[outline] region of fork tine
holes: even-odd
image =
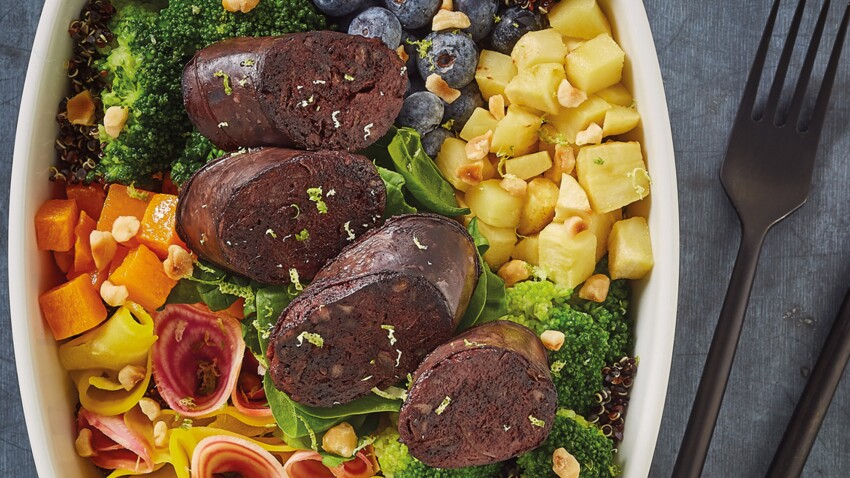
[[[797,7],[777,68],[765,109],[762,117],[774,120],[777,112],[791,59],[795,46],[806,5],[806,0],[800,0]]]
[[[751,115],[756,100],[764,66],[769,48],[772,34],[777,18],[781,0],[775,0],[756,55],[753,63],[739,108],[739,112]]]
[[[829,11],[831,4],[831,0],[826,0],[821,10],[813,37],[810,43],[804,63],[797,81],[794,94],[786,118],[797,123],[803,105],[821,41]],[[782,125],[786,122],[782,120]]]
[[[848,2],[844,12],[843,18],[840,27],[824,77],[823,83],[819,92],[809,125],[799,129],[802,131],[812,131],[819,135],[829,106],[829,101],[846,37],[848,26],[850,22],[850,2]]]

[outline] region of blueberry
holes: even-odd
[[[423,135],[434,130],[439,125],[444,113],[444,108],[442,100],[432,93],[424,91],[411,94],[405,99],[401,110],[396,120],[396,124],[401,127],[409,127],[414,129]]]
[[[474,79],[478,61],[478,51],[475,43],[469,35],[459,32],[433,32],[426,37],[421,45],[420,52],[426,53],[417,60],[418,68],[423,79],[427,79],[430,75],[435,73],[439,75],[453,88],[461,88],[469,84]]]
[[[491,47],[496,51],[509,55],[519,39],[527,33],[532,31],[543,30],[546,26],[546,19],[539,14],[522,8],[518,6],[514,6],[506,9],[502,12],[491,33],[490,40]]]
[[[468,85],[460,90],[462,95],[451,104],[445,104],[444,111],[443,124],[451,122],[453,131],[457,132],[461,131],[473,113],[476,108],[484,107],[484,101],[479,89],[477,83],[473,81]]]
[[[408,79],[408,84],[407,89],[405,93],[405,97],[418,92],[426,91],[425,81],[420,78],[419,75],[411,75]]]
[[[416,72],[416,63],[418,56],[418,46],[419,38],[407,31],[403,31],[402,34],[401,44],[404,48],[408,56],[408,59],[406,65],[408,73]]]
[[[468,16],[471,22],[471,27],[462,30],[472,35],[474,41],[480,41],[488,35],[493,27],[495,18],[498,8],[498,0],[455,0],[454,3],[455,10],[462,12]]]
[[[350,14],[356,11],[362,7],[365,1],[366,0],[313,0],[313,2],[320,11],[328,15],[337,17]]]
[[[427,155],[433,159],[439,154],[442,145],[447,138],[452,137],[452,133],[448,130],[442,127],[438,127],[422,137],[422,146]]]
[[[352,35],[360,35],[369,38],[379,38],[391,49],[396,50],[400,44],[402,33],[401,25],[396,17],[389,11],[383,8],[377,7],[371,7],[358,14],[352,21],[348,29],[348,33]]]
[[[434,16],[440,8],[442,0],[383,0],[386,8],[396,15],[398,19],[405,28],[410,29],[415,29],[424,27],[430,24]]]

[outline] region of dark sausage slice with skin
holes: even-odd
[[[549,436],[557,408],[557,396],[549,371],[547,354],[538,337],[530,330],[514,322],[496,321],[473,328],[439,347],[426,358],[413,375],[413,384],[400,412],[398,427],[401,442],[409,448],[410,454],[429,466],[441,468],[457,468],[489,464],[506,460],[538,447]]]
[[[382,270],[400,271],[423,275],[442,291],[454,315],[455,325],[459,324],[474,291],[481,271],[473,239],[459,223],[446,217],[433,214],[414,214],[390,218],[381,228],[372,230],[329,262],[315,277],[315,282],[331,282],[340,277],[350,277]]]
[[[183,74],[183,94],[185,107],[194,125],[219,148],[232,151],[241,147],[282,146],[310,150],[333,149],[360,151],[387,133],[401,109],[407,78],[401,58],[379,40],[326,31],[259,38],[235,38],[216,43],[198,52],[185,68]]]
[[[381,224],[386,200],[386,188],[375,167],[367,158],[342,151],[307,152],[277,148],[267,148],[219,159],[203,167],[181,189],[177,211],[177,232],[189,248],[210,262],[263,283],[272,284],[290,283],[295,275],[303,282],[311,280],[318,270],[356,237]]]
[[[268,351],[269,371],[276,386],[285,392],[296,402],[310,406],[325,407],[347,403],[370,393],[373,388],[383,389],[401,382],[431,350],[451,336],[454,327],[449,308],[441,292],[424,277],[398,272],[381,272],[306,291],[292,302],[272,332]]]

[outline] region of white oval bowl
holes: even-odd
[[[12,173],[9,215],[9,286],[13,335],[20,390],[32,451],[39,477],[102,477],[88,461],[78,457],[74,448],[74,413],[77,397],[67,374],[59,364],[57,346],[41,316],[38,303],[38,294],[53,284],[51,255],[37,251],[33,219],[39,205],[52,195],[49,170],[55,159],[53,146],[57,131],[55,119],[56,109],[67,89],[64,62],[70,57],[72,44],[66,28],[78,14],[85,0],[46,0],[31,54],[19,115]],[[636,208],[636,212],[649,218],[656,264],[651,276],[636,284],[632,312],[636,320],[636,353],[640,360],[619,457],[626,478],[646,477],[649,473],[664,406],[674,338],[678,288],[679,256],[678,205],[673,144],[662,79],[649,24],[643,4],[632,0],[599,0],[612,22],[616,37],[627,55],[625,81],[632,89],[644,123],[634,138],[642,141],[653,183],[651,201],[645,201]]]

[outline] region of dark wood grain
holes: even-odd
[[[681,279],[677,340],[664,420],[650,476],[669,477],[726,288],[740,235],[737,219],[720,186],[718,173],[729,131],[752,58],[770,6],[770,0],[743,2],[718,0],[691,1],[645,0],[662,66],[676,145],[681,227]],[[764,474],[838,308],[850,277],[850,131],[850,52],[842,63],[808,204],[774,230],[765,245],[736,362],[704,475],[708,477],[756,477]],[[0,11],[0,188],[8,190],[14,132],[29,51],[41,7],[41,0],[22,0]],[[7,195],[0,202],[0,413],[0,476],[35,477],[18,392],[8,310],[6,261]],[[850,477],[850,458],[846,443],[850,421],[850,382],[845,375],[812,453],[804,477]],[[780,25],[788,25],[791,2],[786,0]],[[811,29],[814,15],[810,11],[805,28]],[[782,38],[775,37],[777,49]]]

